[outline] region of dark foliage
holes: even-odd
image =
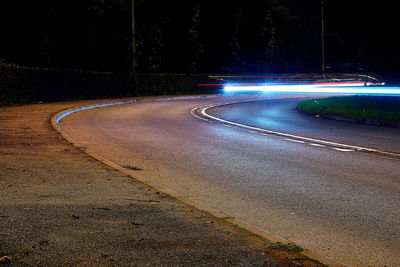
[[[109,73],[88,71],[66,70],[51,70],[20,67],[16,67],[11,65],[3,64],[0,68],[0,107],[4,105],[12,105],[16,104],[81,99],[87,99],[140,96],[158,95],[191,94],[201,94],[218,93],[221,88],[215,87],[210,87],[198,86],[198,84],[205,84],[213,82],[207,75],[195,74],[161,74],[155,73],[141,74],[137,74],[135,80],[133,75],[126,72],[117,72]],[[137,85],[136,89],[133,84]]]
[[[136,27],[137,72],[216,73],[261,73],[316,72],[320,70],[321,60],[321,0],[295,0],[221,0],[215,1],[201,0],[173,1],[153,0],[135,0]],[[7,61],[23,65],[72,69],[115,71],[127,71],[131,69],[131,0],[4,0],[0,5],[0,22],[1,28],[0,57]],[[395,31],[399,24],[392,2],[371,4],[367,1],[349,1],[325,0],[326,36],[326,62],[329,71],[336,72],[374,71],[395,76],[399,69],[400,57],[398,47],[400,42]]]

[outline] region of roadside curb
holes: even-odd
[[[89,151],[64,132],[58,124],[62,119],[74,113],[85,110],[103,107],[126,104],[143,102],[171,100],[194,99],[215,97],[215,95],[211,96],[183,97],[150,98],[140,99],[136,99],[112,102],[108,102],[96,104],[77,107],[62,111],[52,116],[51,121],[52,127],[65,139],[71,144],[83,152],[96,160],[117,170],[127,175],[140,182],[169,195],[181,201],[189,204],[207,212],[218,218],[225,219],[230,217],[225,215],[221,212],[211,208],[206,207],[186,197],[185,197],[170,189],[162,186],[140,175],[135,174],[117,164],[98,155],[90,151]]]
[[[204,205],[178,193],[169,188],[160,185],[141,175],[135,174],[119,165],[96,154],[88,150],[64,132],[58,124],[62,119],[74,113],[86,110],[103,107],[135,103],[157,101],[194,99],[211,98],[218,96],[216,95],[201,95],[199,96],[160,97],[138,98],[119,101],[105,102],[96,104],[86,105],[68,109],[57,113],[51,117],[51,125],[65,140],[92,158],[128,176],[156,190],[164,193],[186,204],[208,213],[217,218],[225,221],[261,237],[268,242],[274,243],[291,244],[288,240],[268,232],[260,229],[241,220],[225,214],[222,212]],[[348,266],[335,260],[307,249],[304,249],[300,254],[329,266],[337,267]]]

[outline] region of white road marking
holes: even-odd
[[[314,143],[310,143],[310,145],[318,147],[327,147],[324,145]]]
[[[343,152],[352,152],[356,150],[350,149],[346,149],[334,147],[332,147],[332,149]]]
[[[322,147],[327,146],[331,147],[336,150],[344,152],[358,151],[363,152],[369,152],[393,157],[400,158],[400,154],[391,152],[381,151],[373,148],[363,147],[340,143],[324,140],[306,137],[291,134],[287,133],[269,130],[238,123],[226,120],[210,115],[206,111],[209,109],[216,107],[225,105],[229,105],[248,102],[255,102],[261,100],[253,100],[239,101],[228,103],[224,103],[208,105],[199,107],[192,109],[192,113],[195,117],[199,117],[193,113],[200,112],[201,115],[210,119],[213,121],[217,121],[221,123],[230,125],[246,129],[251,132],[255,132],[263,134],[274,135],[285,137],[288,139],[299,141],[306,143],[309,143],[314,146],[318,146]]]
[[[285,140],[298,143],[304,144],[306,142],[299,140],[291,139],[287,138],[283,139]]]

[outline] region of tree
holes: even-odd
[[[265,49],[266,63],[266,70],[272,71],[275,61],[275,57],[276,35],[276,28],[274,24],[273,13],[272,8],[276,1],[265,0],[263,8],[264,17],[263,26],[261,34],[261,37],[264,44]]]
[[[187,71],[191,73],[196,73],[199,69],[199,61],[204,52],[204,48],[202,43],[200,39],[200,24],[201,18],[200,14],[201,10],[201,6],[199,1],[194,1],[192,8],[192,14],[188,33],[189,37],[189,43],[190,49],[189,56],[189,60],[187,68]]]

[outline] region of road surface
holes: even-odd
[[[259,97],[253,95],[239,97],[229,96],[207,99],[145,102],[83,111],[71,115],[60,122],[61,127],[71,137],[89,150],[122,166],[128,166],[141,169],[132,171],[162,186],[210,207],[321,254],[353,266],[400,266],[400,158],[343,148],[311,142],[232,127],[218,122],[208,122],[197,118],[190,113],[195,107]],[[382,128],[321,119],[299,113],[294,108],[304,95],[264,95],[262,101],[215,107],[207,110],[207,114],[226,120],[261,128],[319,140],[364,147],[396,154],[400,152],[400,131],[396,129]]]

